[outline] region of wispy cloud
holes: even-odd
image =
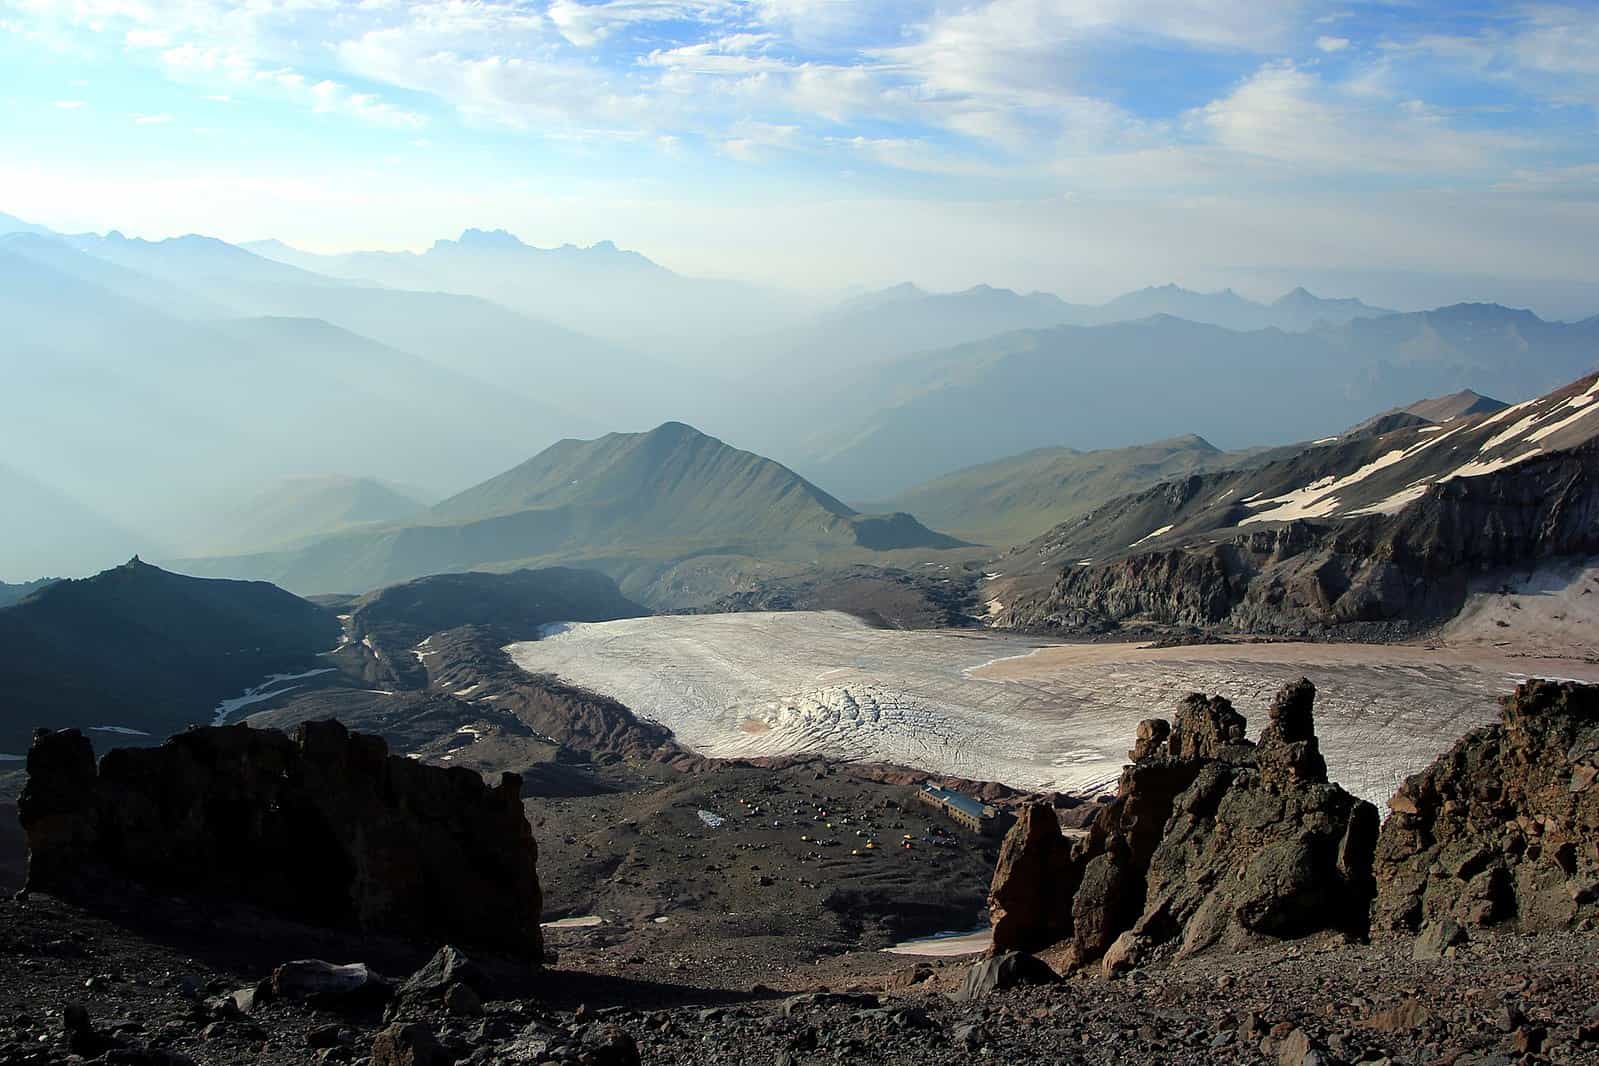
[[[1145,187],[1170,181],[1301,181],[1308,177],[1493,181],[1582,162],[1571,139],[1547,135],[1551,123],[1593,123],[1599,91],[1599,12],[1587,5],[1545,4],[1440,19],[1425,5],[1337,5],[1321,0],[1242,5],[1234,0],[873,0],[446,0],[442,2],[301,0],[191,0],[175,7],[134,0],[25,0],[7,24],[104,41],[212,101],[258,100],[405,134],[443,122],[474,135],[509,131],[568,146],[610,140],[677,156],[697,150],[744,162],[830,159],[839,167],[913,171],[972,182],[1119,182],[1131,174]],[[1462,94],[1472,108],[1450,106]]]

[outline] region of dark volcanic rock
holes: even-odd
[[[1071,846],[1064,836],[1053,808],[1040,802],[1024,806],[1017,823],[1005,836],[990,888],[990,916],[996,952],[1050,943],[1071,932],[1070,914],[1059,905],[1059,887],[1071,857]]]
[[[1085,838],[1067,845],[1050,809],[1037,806],[1027,809],[1004,846],[991,890],[996,950],[1035,949],[1065,941],[1070,962],[1080,965],[1104,958],[1106,971],[1121,969],[1168,945],[1187,955],[1218,945],[1241,946],[1257,938],[1289,938],[1327,929],[1364,936],[1373,892],[1371,857],[1377,834],[1377,810],[1327,781],[1312,727],[1313,686],[1302,680],[1280,691],[1259,746],[1244,740],[1244,720],[1225,699],[1189,696],[1163,744],[1151,742],[1163,729],[1140,727],[1142,759],[1124,768],[1116,799],[1097,814]]]
[[[1520,685],[1501,705],[1501,722],[1470,733],[1425,771],[1408,779],[1389,803],[1392,813],[1383,829],[1377,849],[1378,894],[1375,919],[1380,928],[1412,931],[1445,923],[1472,928],[1504,922],[1529,931],[1565,927],[1599,912],[1599,686],[1534,681]]]
[[[393,994],[393,986],[363,963],[333,964],[317,959],[304,959],[285,963],[277,967],[272,974],[270,988],[274,998],[306,1002],[330,1009],[357,1008],[383,1002]]]
[[[539,959],[541,896],[535,868],[536,846],[520,802],[520,778],[507,773],[491,788],[472,770],[432,767],[389,754],[382,738],[350,733],[336,722],[310,722],[289,735],[241,726],[199,728],[172,738],[158,748],[112,750],[94,773],[92,749],[77,731],[38,731],[28,762],[29,777],[17,807],[31,849],[27,888],[93,901],[117,892],[126,880],[168,893],[242,901],[312,923],[424,939],[489,945]]]
[[[1052,984],[1060,979],[1045,963],[1033,956],[1016,952],[1005,952],[972,964],[960,988],[954,995],[956,999],[964,1001],[979,999],[993,992],[1028,984]]]
[[[1387,639],[1423,630],[1454,616],[1464,604],[1471,578],[1558,557],[1591,555],[1599,550],[1599,440],[1544,453],[1482,476],[1442,478],[1397,513],[1352,513],[1343,518],[1293,519],[1272,527],[1242,525],[1250,510],[1242,504],[1216,502],[1238,483],[1236,473],[1198,475],[1113,502],[1077,524],[1059,527],[1034,543],[1050,563],[1069,558],[1048,590],[1030,590],[1015,597],[996,622],[1015,628],[1105,632],[1128,622],[1244,632]],[[1264,468],[1250,485],[1278,486],[1273,470],[1288,478],[1280,487],[1296,488],[1322,477],[1342,476],[1379,456],[1351,443],[1341,465],[1316,466],[1338,449],[1309,449],[1293,462]],[[1156,525],[1174,525],[1189,534],[1187,544],[1132,551],[1116,523],[1124,519],[1144,531]],[[1423,454],[1445,466],[1424,472],[1442,477],[1460,458],[1441,449]],[[1481,437],[1495,428],[1485,425],[1474,431]]]
[[[419,1023],[396,1024],[379,1033],[373,1041],[370,1066],[449,1066],[455,1059],[439,1042],[431,1030]]]

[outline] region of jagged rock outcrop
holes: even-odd
[[[1102,959],[1111,971],[1169,947],[1188,955],[1216,945],[1238,946],[1257,938],[1288,938],[1328,929],[1359,937],[1366,933],[1373,886],[1371,864],[1378,828],[1376,809],[1328,782],[1313,730],[1314,686],[1302,679],[1279,692],[1258,745],[1244,738],[1245,720],[1224,698],[1195,695],[1185,699],[1170,729],[1147,722],[1140,726],[1135,762],[1124,768],[1116,799],[1099,812],[1082,840],[1066,842],[1052,808],[1029,806],[1004,842],[990,893],[996,951],[1064,946],[1068,961],[1079,966]]]
[[[1126,497],[1017,551],[1034,557],[1014,570],[1061,563],[1052,587],[1003,593],[1007,607],[990,621],[1001,627],[1102,632],[1131,624],[1366,639],[1398,637],[1433,626],[1460,611],[1473,577],[1560,557],[1590,555],[1599,550],[1599,439],[1533,456],[1488,474],[1440,479],[1398,512],[1357,510],[1341,517],[1294,519],[1269,527],[1243,525],[1253,512],[1240,498],[1252,491],[1272,496],[1283,487],[1271,478],[1273,469],[1293,470],[1300,483],[1350,474],[1349,464],[1371,461],[1362,453],[1324,471],[1311,461],[1324,450],[1312,449],[1294,463],[1268,467],[1246,485],[1232,471],[1195,477]],[[1137,549],[1138,530],[1176,526],[1188,541]],[[1419,453],[1438,462],[1454,452]]]
[[[75,730],[38,730],[28,757],[28,779],[17,805],[30,850],[27,888],[92,902],[117,895],[130,880],[155,891],[244,902],[315,924],[491,947],[538,959],[542,953],[539,925],[542,902],[536,871],[536,845],[521,806],[519,776],[505,773],[492,788],[470,769],[432,767],[389,754],[381,737],[350,733],[336,721],[302,723],[291,735],[239,725],[193,729],[155,748],[113,749],[96,765],[90,742]]]
[[[1408,779],[1390,801],[1391,816],[1383,827],[1375,856],[1379,888],[1375,910],[1377,928],[1410,931],[1448,922],[1470,927],[1503,924],[1526,931],[1558,929],[1599,914],[1599,686],[1533,680],[1523,684],[1501,702],[1501,721],[1470,733],[1424,771]]]

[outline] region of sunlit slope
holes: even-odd
[[[417,521],[321,539],[296,551],[188,562],[184,566],[196,572],[263,577],[300,591],[360,590],[433,573],[561,562],[588,564],[618,577],[626,594],[637,595],[673,564],[692,559],[811,561],[835,555],[854,559],[870,553],[957,548],[961,542],[930,530],[906,514],[861,515],[775,461],[734,448],[681,423],[668,423],[644,434],[612,434],[592,441],[564,440],[523,464],[439,504]]]

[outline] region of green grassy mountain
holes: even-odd
[[[90,578],[53,583],[0,613],[0,752],[25,753],[35,726],[132,729],[159,739],[196,722],[209,721],[217,702],[237,695],[275,673],[296,673],[315,668],[316,656],[336,645],[341,628],[332,613],[264,583],[206,580],[169,573],[136,559]]]
[[[519,466],[440,503],[417,520],[323,537],[294,551],[187,561],[184,568],[201,573],[264,578],[305,593],[369,589],[430,574],[565,563],[598,569],[617,579],[624,593],[656,605],[713,597],[727,590],[726,576],[760,562],[812,563],[824,559],[855,561],[904,550],[925,552],[960,547],[962,542],[929,529],[908,514],[862,515],[775,461],[737,449],[675,421],[647,432],[562,441]]]
[[[322,535],[365,525],[403,521],[426,510],[424,504],[378,478],[332,476],[285,478],[221,514],[209,535],[208,548],[215,551],[238,552],[284,547]]]
[[[907,490],[882,504],[884,508],[913,512],[935,526],[974,541],[1000,546],[1023,542],[1060,523],[1085,514],[1106,501],[1165,480],[1197,472],[1223,469],[1256,454],[1255,450],[1225,453],[1195,434],[1143,445],[1085,452],[1067,448],[1045,448],[960,470]]]

